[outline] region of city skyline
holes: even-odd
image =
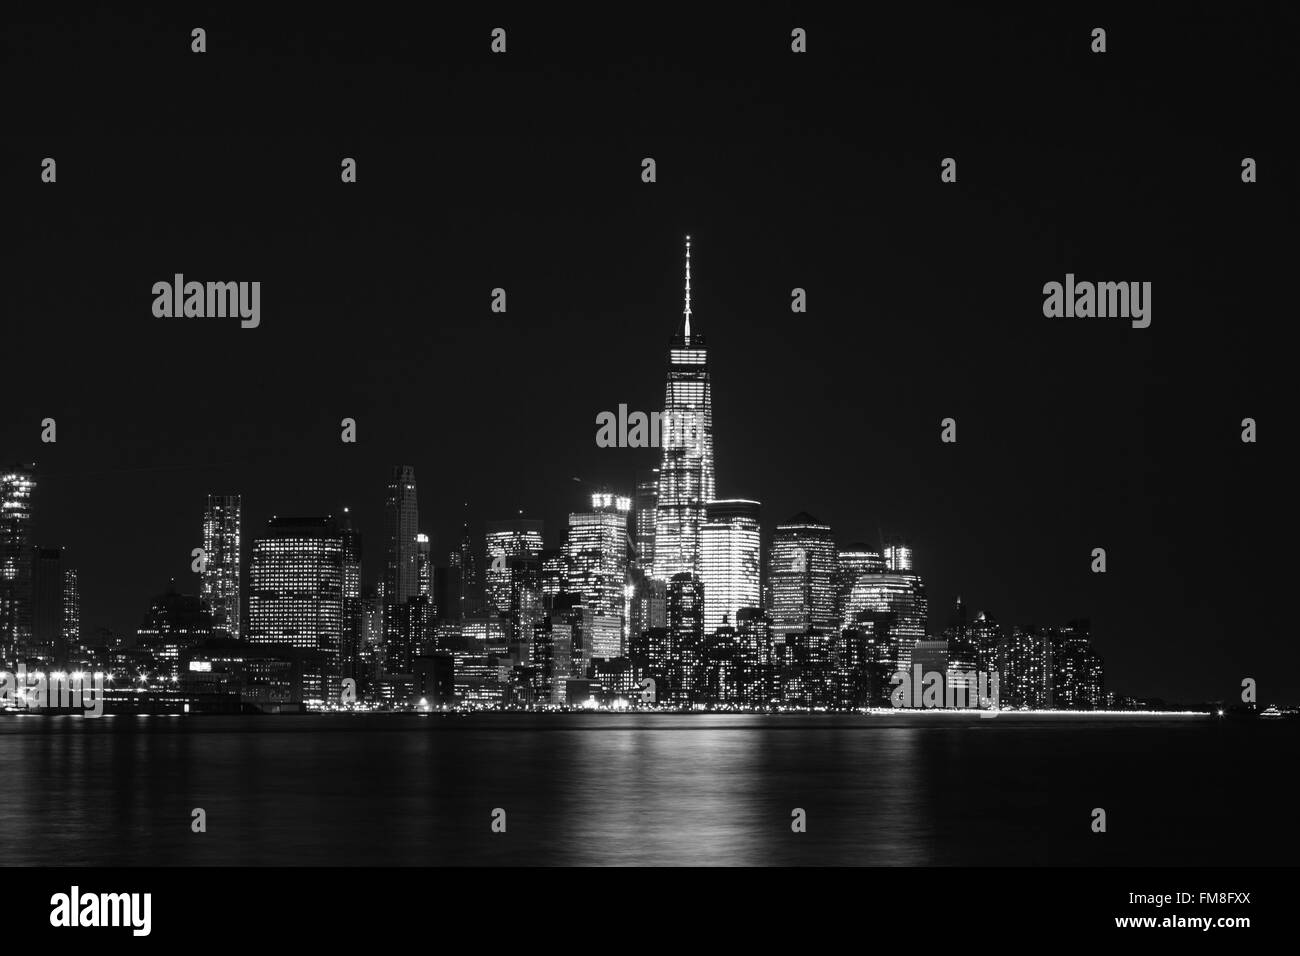
[[[826,668],[847,628],[864,627],[865,652],[893,633],[888,672],[912,674],[914,646],[924,672],[937,667],[947,677],[990,666],[972,641],[967,655],[965,607],[958,595],[959,630],[935,628],[926,591],[906,536],[880,534],[878,549],[859,543],[839,544],[833,528],[803,511],[779,523],[764,537],[759,500],[715,497],[711,384],[699,319],[692,328],[690,236],[685,237],[684,312],[670,349],[660,464],[646,496],[643,471],[624,488],[590,493],[590,509],[569,512],[567,524],[548,543],[543,520],[527,517],[483,521],[477,547],[464,514],[461,540],[445,552],[422,530],[414,465],[392,465],[384,498],[384,566],[379,576],[362,573],[360,540],[350,508],[319,517],[274,516],[254,534],[246,568],[241,562],[241,494],[207,494],[195,596],[177,590],[174,577],[127,643],[148,634],[159,608],[194,598],[207,616],[193,633],[326,652],[335,660],[332,679],[322,676],[310,698],[318,706],[336,697],[339,679],[350,676],[368,687],[390,674],[410,674],[421,656],[448,647],[440,635],[444,623],[500,614],[514,622],[503,633],[532,647],[534,622],[549,615],[556,586],[544,587],[543,554],[558,554],[563,560],[559,590],[576,594],[589,617],[573,630],[575,677],[595,660],[623,659],[646,639],[633,625],[650,626],[632,611],[650,579],[659,581],[668,618],[689,606],[699,615],[698,636],[686,646],[677,635],[669,643],[686,669],[702,665],[704,645],[735,630],[743,646],[757,614],[783,662],[789,654]],[[1082,695],[1071,685],[1052,693],[1051,648],[1065,645],[1077,625],[1014,623],[985,642],[1006,647],[1005,665],[1021,680],[1042,684],[1041,692],[1017,694],[1017,703],[1101,706],[1101,689]],[[30,543],[39,471],[5,472],[7,556],[20,536],[35,558],[43,552]],[[471,608],[465,595],[480,593],[462,579],[450,583],[467,544],[480,558],[484,588]],[[383,645],[373,653],[362,622],[366,584],[377,595]],[[81,619],[77,569],[57,574],[64,617]],[[1070,675],[1094,674],[1101,688],[1101,659],[1090,645],[1084,620],[1078,662],[1067,665]],[[801,706],[843,705],[844,701],[801,690]],[[305,548],[317,555],[310,567],[285,565]],[[325,603],[301,604],[303,588],[313,589]],[[177,673],[177,646],[167,645],[172,675]],[[535,596],[520,603],[520,581]],[[576,640],[584,635],[580,669]],[[684,570],[694,581],[684,593]],[[642,518],[635,504],[654,511]]]

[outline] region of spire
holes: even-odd
[[[690,236],[686,235],[685,298],[685,317],[684,334],[687,342],[689,343],[691,331],[690,270]]]

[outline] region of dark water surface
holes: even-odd
[[[1294,773],[1300,722],[1201,718],[891,716],[501,715],[461,716],[106,717],[101,719],[0,715],[0,865],[593,864],[1067,865],[1294,865],[1300,841]],[[807,833],[791,833],[792,809],[807,811]],[[191,810],[206,810],[207,833],[191,833]],[[1107,812],[1107,833],[1091,832],[1092,810]],[[491,832],[493,809],[506,810],[506,833]]]

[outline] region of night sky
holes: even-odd
[[[654,5],[601,14],[415,14],[366,5],[338,20],[322,11],[279,23],[229,10],[57,18],[39,7],[8,11],[0,44],[7,113],[0,142],[0,194],[7,237],[2,290],[0,460],[38,462],[36,543],[66,546],[81,575],[83,628],[132,632],[169,578],[197,592],[190,565],[207,493],[243,494],[245,558],[269,515],[356,512],[370,581],[381,575],[383,486],[394,463],[415,465],[422,522],[441,564],[458,541],[465,501],[473,525],[518,514],[545,519],[548,547],[584,499],[583,481],[631,493],[635,471],[658,464],[658,451],[596,447],[598,412],[662,408],[668,344],[682,317],[682,238],[693,236],[693,321],[711,348],[718,495],[760,499],[766,529],[802,510],[830,523],[840,544],[897,533],[911,538],[937,633],[956,597],[1010,625],[1090,617],[1110,690],[1176,699],[1236,698],[1242,677],[1256,678],[1263,702],[1300,699],[1300,654],[1280,618],[1281,458],[1294,439],[1278,405],[1294,318],[1294,11],[1178,9],[1177,19],[1146,22],[1104,7],[1024,19],[930,7],[911,22],[793,9],[727,17]],[[150,286],[179,272],[196,281],[262,281],[261,327],[245,331],[236,319],[155,319]],[[1083,281],[1152,281],[1152,327],[1139,331],[1123,319],[1045,319],[1041,286],[1070,272]],[[492,27],[508,29],[508,53],[489,54]],[[1089,53],[1092,27],[1108,29],[1108,53]],[[1259,444],[1239,441],[1244,416],[1259,420]],[[790,53],[792,27],[808,29],[808,54]],[[339,182],[342,157],[358,159],[358,183]],[[939,442],[941,418],[957,419],[957,445]],[[790,313],[791,288],[807,289],[808,314]],[[358,420],[358,444],[340,442],[341,418]],[[940,183],[940,159],[957,159],[958,183]],[[207,54],[190,53],[192,27],[207,28]],[[39,182],[43,157],[58,160],[58,183]],[[42,418],[57,419],[58,443],[40,443]],[[1090,573],[1092,548],[1107,549],[1108,573]],[[1257,159],[1259,182],[1241,183],[1242,157]],[[490,291],[506,288],[508,313],[490,312]],[[657,183],[640,182],[645,156],[657,160]]]

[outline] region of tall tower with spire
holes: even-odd
[[[692,323],[691,292],[691,241],[687,235],[685,266],[685,308],[680,330],[671,343],[661,434],[662,454],[655,519],[654,577],[666,581],[681,572],[700,574],[700,533],[706,518],[705,504],[715,498],[715,485],[711,388],[704,337]]]

